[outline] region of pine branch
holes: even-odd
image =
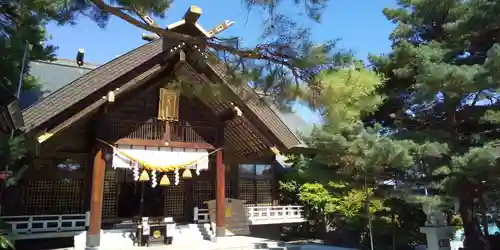
[[[271,62],[278,65],[281,65],[289,69],[292,74],[297,80],[299,79],[308,81],[312,80],[312,76],[306,72],[300,71],[306,68],[295,63],[301,58],[295,58],[282,52],[288,47],[284,45],[268,44],[261,44],[252,49],[242,49],[232,46],[223,43],[228,39],[221,39],[214,37],[207,38],[199,37],[195,37],[163,29],[156,25],[151,25],[147,23],[137,9],[121,7],[115,7],[107,4],[101,0],[92,0],[90,1],[103,11],[118,17],[132,25],[142,29],[159,35],[160,37],[181,42],[202,44],[206,45],[206,47],[219,52],[227,52],[237,57],[241,60],[247,59],[254,60],[261,60]],[[136,13],[144,22],[137,19],[126,13],[131,11]]]

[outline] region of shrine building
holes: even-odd
[[[157,38],[101,66],[85,63],[81,52],[76,62],[60,60],[55,63],[32,62],[32,74],[37,75],[41,69],[45,70],[40,100],[24,105],[22,113],[24,124],[22,130],[33,142],[29,144],[33,152],[31,164],[17,185],[9,187],[4,192],[1,210],[3,220],[11,225],[16,239],[29,239],[71,237],[83,232],[87,234],[87,246],[99,246],[103,240],[101,231],[132,228],[144,217],[159,221],[166,217],[172,218],[178,225],[209,224],[208,233],[214,237],[223,237],[230,233],[227,205],[232,200],[244,202],[246,220],[249,227],[265,225],[277,225],[303,222],[302,207],[291,204],[280,204],[277,173],[283,153],[303,144],[295,130],[285,123],[290,117],[280,113],[245,83],[235,84],[234,79],[226,75],[223,64],[202,49],[202,44],[178,42]],[[169,26],[170,30],[194,36],[207,34],[192,16],[197,16],[190,10],[181,21]],[[32,93],[24,93],[20,100],[34,98]],[[208,202],[213,200],[214,214],[210,214]],[[61,86],[50,86],[51,82],[62,82]],[[53,88],[47,95],[42,89]]]

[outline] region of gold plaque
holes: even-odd
[[[170,121],[178,121],[179,117],[179,97],[180,95],[178,91],[175,91],[164,88],[160,88],[159,96],[158,117],[159,120]]]

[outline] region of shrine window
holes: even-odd
[[[255,178],[268,179],[272,179],[272,165],[268,164],[240,164],[239,167],[239,172],[240,178]]]
[[[273,187],[273,178],[272,165],[268,164],[240,164],[238,168],[239,176],[239,199],[246,200],[246,205],[254,206],[255,205],[272,205],[273,201],[272,191]]]

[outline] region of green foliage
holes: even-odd
[[[14,243],[15,242],[11,239],[10,239],[9,235],[13,235],[13,233],[11,229],[12,228],[11,225],[6,223],[2,220],[0,220],[0,233],[2,233],[2,235],[0,235],[0,249],[13,250],[15,250],[16,249]]]
[[[25,137],[21,135],[22,136],[16,136],[12,138],[5,136],[0,138],[0,168],[2,171],[8,169],[11,174],[5,179],[5,187],[16,185],[18,181],[21,177],[23,173],[27,170],[28,166],[24,164],[23,160],[27,156],[28,152],[27,147],[25,141]]]
[[[290,162],[297,171],[280,183],[282,191],[288,195],[295,193],[300,204],[304,204],[312,210],[320,212],[327,222],[327,226],[337,232],[347,231],[356,234],[359,242],[365,245],[369,243],[368,228],[368,218],[372,219],[374,241],[376,249],[388,249],[393,242],[392,236],[394,236],[397,249],[409,249],[412,244],[421,243],[423,238],[418,229],[426,219],[419,205],[405,200],[408,195],[406,186],[399,187],[397,191],[387,190],[385,186],[380,185],[381,181],[390,179],[401,178],[411,171],[420,158],[440,157],[445,147],[438,143],[417,144],[412,138],[402,139],[396,137],[394,132],[376,123],[366,126],[361,122],[362,118],[371,115],[383,105],[386,99],[386,92],[380,92],[385,86],[386,80],[378,74],[361,66],[342,69],[327,70],[318,75],[321,89],[320,93],[309,92],[310,103],[321,109],[325,124],[321,128],[317,128],[307,140],[307,144],[316,150],[314,157],[292,155]]]
[[[15,247],[12,241],[6,237],[4,236],[0,236],[0,249],[15,249]]]
[[[313,109],[319,109],[330,126],[340,129],[347,127],[360,120],[360,115],[369,114],[377,109],[378,106],[383,103],[384,96],[377,94],[376,91],[383,83],[383,79],[376,73],[364,68],[357,68],[351,67],[342,69],[334,69],[322,71],[315,79],[321,84],[321,93],[313,91],[306,92],[305,98]]]
[[[483,213],[480,202],[485,194],[492,201],[492,189],[498,185],[498,161],[500,157],[497,144],[498,130],[498,91],[500,87],[500,48],[496,34],[498,33],[498,18],[499,2],[490,0],[460,1],[451,0],[441,1],[411,1],[401,0],[397,9],[384,9],[384,15],[398,26],[391,35],[393,42],[392,50],[388,55],[372,56],[371,60],[377,72],[388,78],[379,91],[387,96],[386,101],[376,113],[365,120],[375,120],[393,128],[394,137],[412,140],[418,144],[416,164],[418,170],[412,178],[438,191],[445,199],[449,197],[459,200],[468,249],[490,249],[479,229],[478,209]],[[395,117],[389,116],[395,113]]]
[[[26,155],[27,151],[25,144],[25,138],[22,136],[16,136],[11,139],[8,136],[0,138],[0,161],[3,166],[8,165],[12,165],[16,162],[20,160]]]
[[[0,28],[0,65],[0,84],[6,86],[12,93],[16,93],[17,89],[26,42],[27,41],[29,45],[28,60],[48,60],[52,59],[54,55],[55,47],[50,45],[43,44],[49,38],[43,26],[49,21],[59,17],[50,10],[51,4],[44,5],[51,1],[39,0],[37,1],[3,1],[0,4],[0,17],[2,24]],[[29,89],[36,86],[36,80],[28,75],[29,67],[25,67],[24,76],[23,89]]]

